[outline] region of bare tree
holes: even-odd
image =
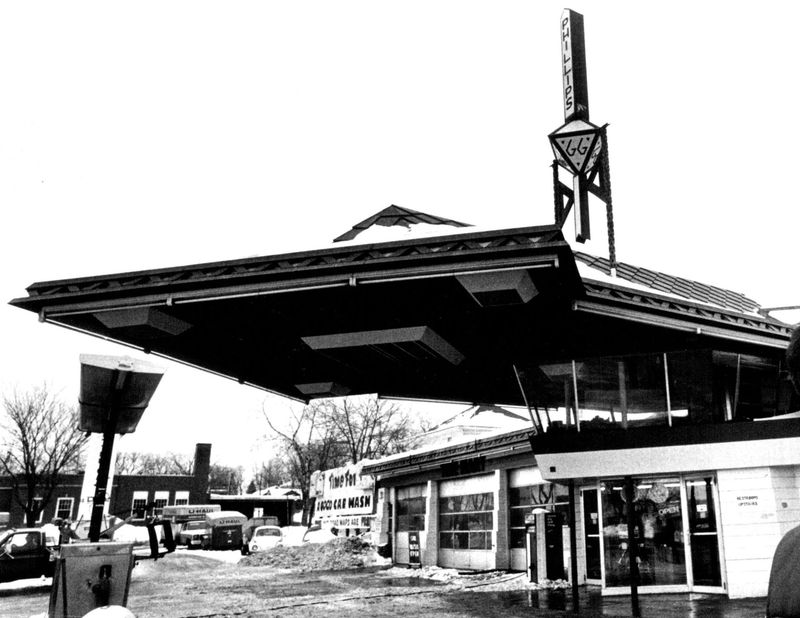
[[[231,495],[238,495],[242,493],[243,475],[244,469],[240,466],[237,467],[227,466],[215,463],[211,464],[209,476],[209,492]]]
[[[302,491],[303,496],[308,497],[311,474],[316,470],[331,468],[343,463],[346,456],[338,439],[334,436],[332,424],[326,423],[322,409],[325,402],[317,401],[303,407],[299,412],[294,408],[289,408],[287,427],[278,427],[265,407],[261,409],[274,438],[278,440],[284,455],[288,473],[292,483]],[[303,522],[307,524],[309,504],[306,500],[303,515]]]
[[[155,474],[172,475],[193,475],[193,457],[184,454],[171,452],[163,453],[122,452],[117,455],[115,467],[116,474],[128,474],[151,475]]]
[[[415,426],[406,410],[395,403],[380,399],[376,396],[324,400],[322,404],[322,415],[325,423],[329,425],[334,436],[343,443],[348,453],[350,461],[355,463],[364,459],[375,459],[413,448],[420,433],[419,427]]]
[[[2,432],[2,452],[0,456],[0,469],[10,478],[13,500],[24,509],[27,526],[34,526],[44,508],[49,504],[55,490],[59,485],[62,474],[79,472],[81,459],[88,437],[79,431],[77,407],[67,405],[49,391],[47,384],[24,392],[15,391],[3,397],[4,413],[0,425]]]
[[[406,411],[396,404],[378,399],[375,395],[366,397],[316,400],[298,411],[290,410],[287,421],[280,428],[265,408],[262,412],[273,435],[281,444],[291,480],[302,491],[304,496],[309,496],[310,475],[317,470],[325,470],[341,466],[350,461],[355,463],[363,459],[374,459],[413,448],[420,432]],[[307,501],[303,516],[306,523],[309,505]]]
[[[266,462],[263,462],[254,469],[252,480],[253,491],[247,493],[254,493],[272,486],[278,485],[290,479],[287,464],[283,457],[274,457]]]

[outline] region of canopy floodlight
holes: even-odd
[[[115,434],[122,434],[134,432],[139,421],[163,375],[164,369],[143,361],[125,357],[90,355],[80,355],[81,377],[79,401],[80,409],[79,429],[86,432],[104,434],[96,479],[89,533],[89,540],[94,543],[99,541]]]

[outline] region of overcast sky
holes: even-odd
[[[563,123],[559,20],[565,4],[548,1],[176,2],[7,2],[0,4],[0,207],[2,214],[0,304],[0,384],[5,392],[46,382],[68,399],[77,399],[80,353],[129,354],[129,350],[37,322],[36,315],[5,305],[33,282],[278,253],[324,245],[357,222],[392,204],[492,228],[552,223],[553,201],[548,134]],[[797,262],[798,201],[796,184],[800,124],[797,120],[800,3],[792,2],[585,2],[569,6],[585,16],[591,121],[608,124],[618,260],[740,291],[766,306],[800,304]],[[212,459],[237,465],[265,427],[259,416],[265,393],[166,362],[167,372],[137,432],[121,441],[124,450],[169,450],[191,453],[196,442],[213,442]],[[606,212],[595,202],[592,226],[603,229]],[[267,408],[277,413],[289,404],[271,397]]]

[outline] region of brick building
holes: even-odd
[[[125,518],[133,513],[133,521],[142,520],[148,515],[159,514],[163,506],[171,505],[207,503],[211,444],[196,444],[193,475],[142,475],[122,474],[114,475],[108,513]],[[43,524],[51,522],[55,517],[77,519],[83,480],[82,473],[63,476],[51,499],[41,513],[38,523]],[[11,483],[9,477],[0,477],[0,512],[10,512],[10,527],[25,526],[24,511],[13,498]]]

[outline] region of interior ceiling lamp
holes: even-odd
[[[412,358],[417,362],[428,360],[444,360],[453,365],[458,365],[464,358],[463,354],[431,328],[427,326],[408,327],[301,337],[302,341],[312,349],[317,351],[334,352],[338,350],[374,350],[385,358],[407,361]]]
[[[326,382],[300,383],[294,385],[303,395],[310,398],[331,397],[340,397],[348,395],[351,389],[334,381]]]
[[[528,272],[524,270],[514,270],[489,273],[481,273],[462,275],[456,277],[459,282],[480,306],[498,306],[516,304],[523,304],[529,302],[538,292]]]
[[[556,160],[560,166],[577,176],[586,177],[593,171],[597,164],[602,150],[602,128],[582,119],[577,119],[566,123],[548,136]]]
[[[110,329],[135,328],[143,334],[156,335],[161,335],[165,333],[171,335],[180,335],[191,327],[190,323],[170,315],[154,307],[138,307],[128,309],[108,311],[94,313],[95,317],[105,326]]]

